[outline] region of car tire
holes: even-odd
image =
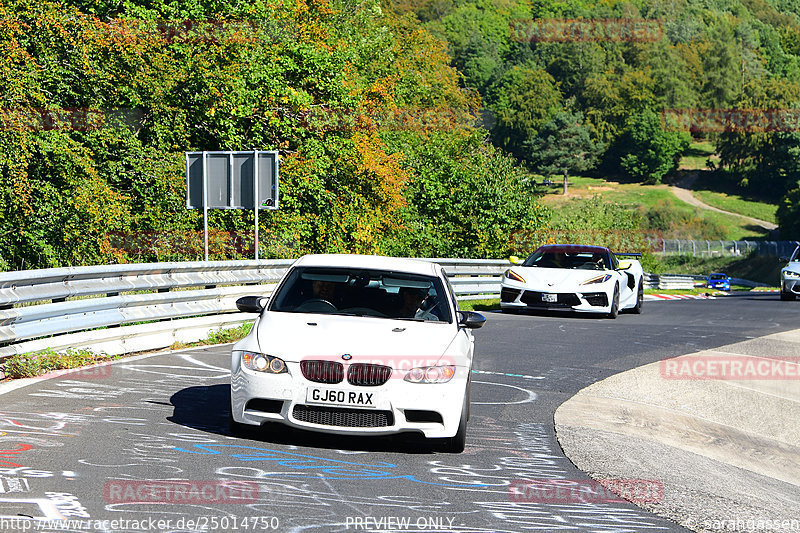
[[[462,407],[459,425],[456,435],[452,437],[443,439],[442,447],[442,451],[449,453],[461,453],[464,451],[466,443],[466,435],[467,423],[469,416],[470,402],[469,400],[470,388],[468,384]]]
[[[790,301],[795,300],[796,296],[795,294],[788,292],[781,291],[780,295],[780,299],[783,301]]]
[[[643,287],[643,283],[640,282],[639,288],[637,292],[637,300],[636,304],[632,309],[632,313],[637,314],[641,314],[642,312],[644,291]]]
[[[615,289],[614,294],[612,301],[611,308],[607,316],[611,319],[616,319],[618,315],[619,309],[619,290],[618,285]]]

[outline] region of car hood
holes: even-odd
[[[796,273],[800,273],[800,262],[791,262],[782,268],[782,272],[785,271],[790,271]]]
[[[368,317],[353,317],[319,314],[267,312],[260,319],[256,331],[261,352],[279,357],[288,362],[298,362],[303,359],[320,358],[340,360],[343,354],[350,354],[353,362],[365,361],[376,362],[397,368],[403,366],[394,363],[410,359],[429,361],[431,365],[442,356],[453,341],[458,329],[454,324],[410,321]]]
[[[610,271],[574,269],[564,269],[533,267],[514,267],[513,270],[522,276],[526,281],[526,285],[532,288],[538,289],[546,291],[562,287],[576,287],[588,280],[608,273]]]

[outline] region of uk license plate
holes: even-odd
[[[549,293],[542,293],[542,301],[544,302],[551,303],[555,303],[558,301],[557,294]]]
[[[376,400],[375,393],[370,392],[351,391],[311,387],[307,389],[307,395],[306,402],[310,404],[353,407],[370,408],[376,407]]]

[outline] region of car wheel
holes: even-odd
[[[470,401],[469,400],[470,387],[468,385],[467,389],[462,407],[458,430],[455,436],[443,439],[443,443],[442,450],[448,453],[461,453],[464,451],[466,443],[466,435],[467,423],[469,416]]]
[[[643,298],[644,294],[643,293],[643,285],[641,282],[637,294],[637,301],[635,307],[632,308],[632,312],[635,314],[642,314]]]
[[[780,295],[780,299],[783,301],[788,301],[795,300],[796,296],[795,294],[788,292],[781,291]]]
[[[618,285],[615,289],[611,307],[611,309],[608,314],[608,318],[612,319],[616,319],[618,314],[619,308],[619,290]]]

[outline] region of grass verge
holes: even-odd
[[[1,366],[6,377],[14,379],[38,376],[55,370],[72,369],[121,358],[121,356],[110,356],[104,353],[97,354],[89,350],[81,349],[69,350],[65,352],[56,352],[51,349],[47,349],[41,352],[21,354],[10,357],[4,360]]]
[[[465,311],[491,311],[500,309],[500,301],[499,297],[494,299],[466,300],[459,300],[459,309]]]
[[[695,207],[680,200],[675,196],[667,184],[647,185],[636,183],[627,183],[582,176],[570,177],[571,185],[567,196],[551,190],[541,198],[541,202],[557,212],[557,220],[580,218],[577,212],[585,209],[585,204],[573,200],[586,199],[596,196],[605,202],[611,202],[622,205],[639,213],[642,220],[640,230],[646,233],[659,233],[664,238],[731,240],[757,239],[766,237],[767,231],[734,215],[729,215]],[[745,205],[750,200],[741,200]]]
[[[722,193],[713,191],[696,189],[693,188],[692,193],[695,197],[707,204],[716,208],[765,221],[775,223],[776,219],[777,205],[770,204],[748,200],[739,195]]]
[[[249,322],[234,328],[220,328],[210,332],[206,338],[193,342],[187,343],[177,342],[169,347],[173,350],[200,346],[222,344],[235,342],[245,337],[251,330],[253,323]]]

